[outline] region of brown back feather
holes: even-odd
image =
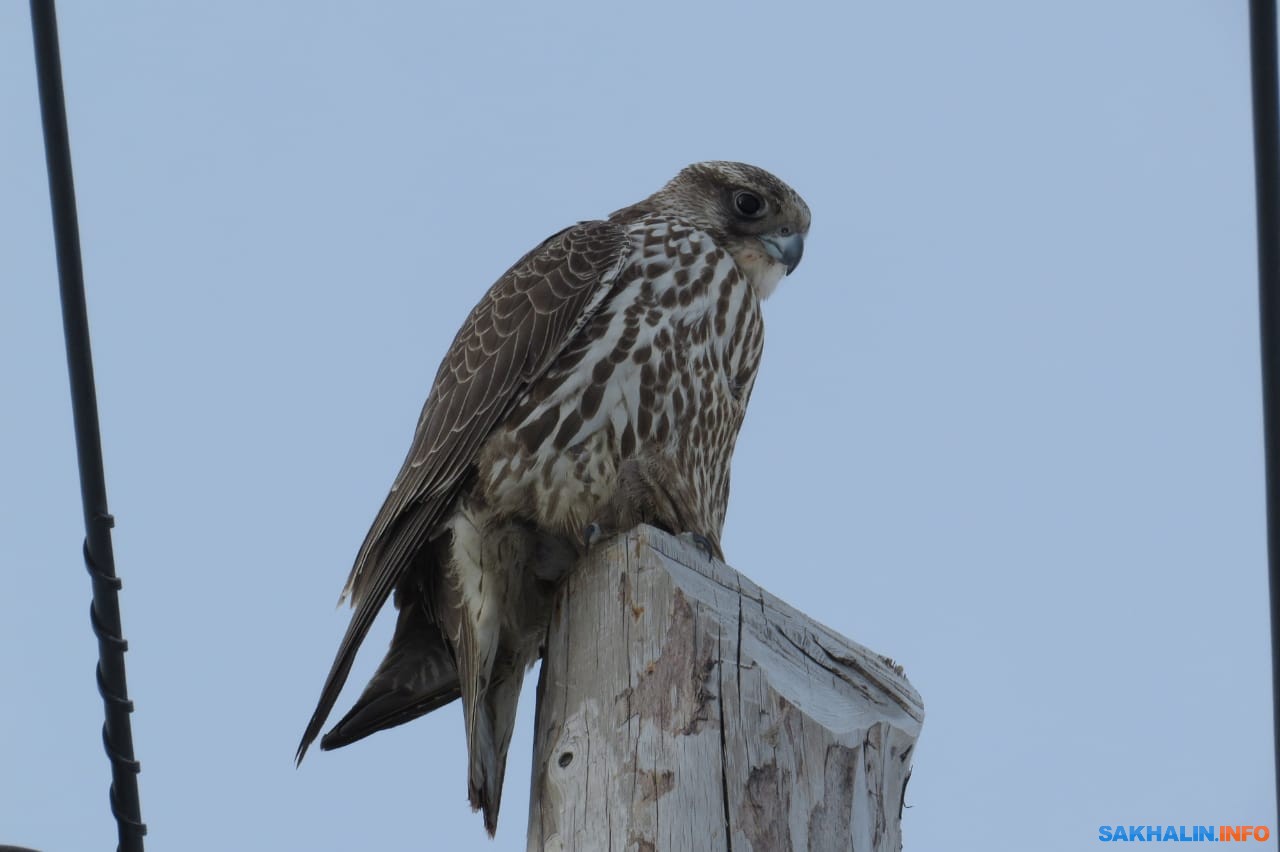
[[[410,451],[357,556],[344,593],[356,608],[295,757],[299,763],[329,714],[348,675],[359,646],[384,602],[415,556],[446,517],[464,483],[466,471],[486,438],[607,298],[612,278],[629,251],[628,236],[619,224],[589,220],[555,234],[525,256],[497,281],[470,313],[443,360],[421,414]]]

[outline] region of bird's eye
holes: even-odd
[[[757,195],[748,191],[738,191],[734,197],[734,205],[738,213],[748,218],[756,218],[762,216],[765,211],[765,202]]]

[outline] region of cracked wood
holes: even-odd
[[[902,849],[900,818],[912,751],[923,719],[923,703],[897,665],[804,616],[736,572],[676,539],[642,526],[601,546],[565,583],[556,599],[538,691],[528,849],[537,852],[728,850],[853,850],[871,852]]]

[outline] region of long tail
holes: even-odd
[[[468,724],[468,741],[469,765],[468,786],[469,800],[473,809],[482,811],[485,828],[491,836],[495,834],[501,801],[506,763],[524,674],[523,667],[518,671],[505,673],[495,678],[474,709],[474,724]]]

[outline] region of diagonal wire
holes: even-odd
[[[1280,407],[1280,320],[1280,129],[1277,78],[1277,21],[1275,0],[1250,0],[1250,25],[1259,285],[1259,308],[1261,341],[1266,480],[1267,524],[1269,556],[1270,621],[1272,648],[1273,714],[1274,745],[1276,749],[1277,813],[1280,813]]]
[[[118,594],[121,584],[116,575],[110,530],[114,522],[108,510],[83,278],[69,141],[62,81],[54,0],[31,0],[32,25],[54,230],[85,527],[84,558],[92,580],[93,600],[89,616],[100,647],[97,679],[105,710],[103,741],[113,771],[109,802],[117,823],[120,852],[142,852],[146,829],[141,820],[137,778],[140,766],[134,757],[130,717],[133,707],[127,696],[124,655],[127,645],[122,636]]]

